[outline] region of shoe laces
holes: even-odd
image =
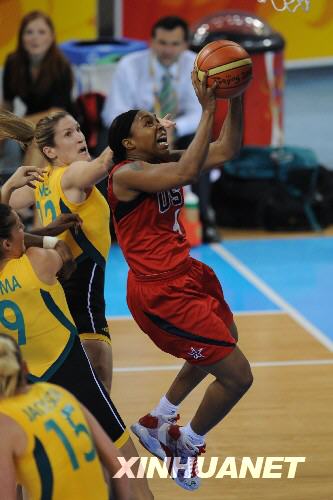
[[[170,415],[159,415],[160,418],[164,420],[165,423],[176,424],[176,422],[180,419],[180,415],[178,414],[174,414]]]
[[[206,452],[206,444],[204,443],[200,445],[194,445],[189,437],[181,433],[180,441],[177,447],[177,451],[180,457],[187,461],[191,458],[191,477],[197,477],[198,473],[198,467],[197,460],[200,455]]]
[[[197,460],[200,455],[206,452],[206,445],[204,444],[197,447],[195,448],[198,450],[194,458],[192,463],[191,476],[193,477],[197,477],[198,475],[198,460]]]

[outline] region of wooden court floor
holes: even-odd
[[[259,457],[306,457],[305,463],[299,463],[294,480],[287,478],[288,464],[282,466],[282,478],[274,479],[254,478],[216,478],[204,479],[200,489],[195,492],[187,492],[176,485],[172,480],[155,477],[149,481],[156,500],[181,500],[187,498],[217,500],[333,500],[333,353],[329,351],[285,313],[257,315],[252,314],[235,316],[240,335],[239,345],[252,364],[254,376],[254,384],[248,393],[226,418],[208,436],[206,457],[219,457],[217,472],[226,457],[235,457],[235,463],[240,465],[242,457],[251,457],[253,462]],[[151,409],[165,392],[182,362],[158,350],[138,328],[132,320],[112,320],[110,324],[113,337],[114,365],[115,369],[112,392],[112,397],[128,425]],[[181,406],[181,424],[187,423],[198,405],[209,379],[206,380],[188,398]],[[141,456],[149,455],[133,435],[134,441]]]

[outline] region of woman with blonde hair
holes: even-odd
[[[41,119],[36,126],[6,111],[0,111],[0,138],[11,138],[27,146],[34,142],[49,163],[45,170],[44,180],[35,190],[28,186],[15,190],[8,181],[2,190],[3,200],[8,200],[9,204],[17,210],[35,205],[43,226],[48,225],[61,214],[75,213],[82,219],[81,227],[76,226],[58,236],[70,246],[78,267],[69,280],[62,281],[70,311],[88,355],[100,379],[109,392],[111,386],[112,370],[112,353],[110,336],[105,314],[104,285],[106,263],[111,242],[109,229],[110,213],[107,202],[94,185],[106,177],[113,163],[111,150],[107,148],[100,156],[91,161],[84,136],[77,121],[65,111],[53,113]]]
[[[84,500],[109,499],[108,486],[104,477],[102,464],[108,472],[115,499],[122,500],[129,500],[129,489],[128,480],[125,475],[118,479],[111,479],[120,468],[116,448],[90,412],[73,397],[69,392],[58,386],[44,382],[28,385],[26,379],[27,369],[16,342],[7,335],[0,333],[0,439],[1,443],[0,466],[0,500],[16,500],[16,483],[23,486],[29,499],[43,498],[48,499],[80,498]]]

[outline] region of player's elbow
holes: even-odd
[[[223,147],[221,151],[221,163],[232,160],[238,157],[240,153],[241,146],[241,142],[237,142],[235,143],[229,144]]]
[[[193,184],[197,182],[198,182],[200,175],[201,169],[200,171],[196,171],[191,177],[190,181],[187,183]]]
[[[184,185],[196,183],[200,175],[201,166],[197,159],[196,160],[192,158],[186,159],[182,157],[178,164],[178,170],[177,174],[179,178],[180,185]]]
[[[183,185],[193,184],[197,182],[199,178],[200,174],[200,172],[198,169],[197,171],[187,172],[184,174],[180,176],[180,178],[179,185],[185,186]]]

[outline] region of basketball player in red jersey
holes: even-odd
[[[108,196],[114,219],[118,241],[130,268],[127,289],[128,305],[136,322],[160,349],[186,361],[166,394],[155,408],[131,427],[147,450],[163,459],[167,456],[177,457],[188,465],[187,469],[179,470],[175,481],[185,489],[193,490],[199,487],[200,480],[196,472],[196,458],[205,448],[205,434],[218,424],[250,387],[252,383],[252,375],[248,361],[237,346],[237,330],[217,277],[211,268],[189,256],[189,247],[179,215],[183,202],[182,186],[193,183],[202,171],[219,166],[239,152],[242,134],[242,120],[241,97],[230,100],[228,114],[217,141],[210,143],[216,101],[213,88],[206,88],[206,76],[201,84],[193,71],[192,82],[202,109],[201,120],[194,138],[185,152],[169,152],[166,130],[154,115],[142,110],[131,110],[116,117],[109,130],[109,146],[113,150],[115,166],[110,173]],[[210,372],[215,378],[205,392],[203,399],[192,420],[184,428],[176,425],[179,404]]]

